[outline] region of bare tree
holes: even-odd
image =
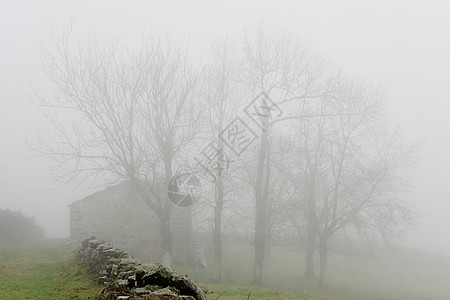
[[[155,185],[162,188],[158,193],[161,205],[155,205],[155,202],[147,202],[156,212],[160,219],[160,227],[164,250],[167,254],[171,255],[172,251],[170,223],[172,208],[172,204],[168,199],[168,193],[167,188],[173,176],[173,164],[180,153],[195,137],[199,129],[200,112],[197,111],[197,107],[193,97],[194,91],[195,77],[187,59],[186,49],[181,45],[176,45],[167,38],[163,40],[159,39],[145,40],[145,48],[149,50],[145,52],[145,56],[141,57],[139,65],[144,78],[143,99],[139,104],[139,109],[143,117],[145,129],[149,139],[156,144],[157,152],[161,157],[162,165],[155,165],[163,178],[163,183]],[[192,255],[191,243],[192,231],[192,220],[190,220],[191,228],[186,228],[185,237],[188,248],[188,258]],[[144,173],[139,175],[146,183],[150,180],[148,173]],[[189,217],[192,218],[190,210]]]
[[[334,78],[329,76],[326,63],[310,54],[299,42],[282,35],[275,36],[261,27],[254,35],[246,35],[244,39],[244,54],[243,71],[248,90],[250,99],[259,98],[259,103],[252,106],[261,130],[257,160],[254,189],[255,201],[255,261],[253,279],[254,283],[261,284],[262,278],[265,246],[267,237],[267,217],[268,199],[271,182],[271,156],[270,133],[276,125],[284,121],[299,119],[305,117],[302,110],[297,114],[290,113],[293,107],[303,106],[312,101],[320,101],[323,97],[332,93],[335,83]],[[286,114],[281,116],[280,111],[288,107]]]
[[[400,136],[386,136],[383,130],[384,126],[382,96],[378,91],[371,92],[368,87],[352,83],[341,84],[339,91],[336,95],[339,101],[323,103],[327,107],[316,107],[321,110],[334,111],[336,116],[332,118],[317,118],[305,120],[300,126],[301,137],[300,152],[302,156],[305,181],[303,196],[305,203],[305,210],[299,212],[313,221],[307,223],[307,231],[315,234],[314,243],[306,246],[315,249],[316,238],[319,240],[320,274],[320,284],[324,283],[327,264],[328,239],[340,231],[351,227],[378,229],[385,236],[396,231],[396,227],[410,223],[411,207],[404,203],[398,196],[405,182],[401,180],[401,171],[410,166],[414,157],[415,149],[398,143]]]
[[[53,35],[54,49],[43,48],[43,67],[45,74],[56,89],[57,95],[51,99],[35,91],[35,102],[49,111],[56,111],[63,117],[70,115],[75,120],[70,124],[53,119],[54,127],[56,131],[48,140],[41,139],[39,145],[33,148],[35,153],[49,157],[57,163],[55,173],[60,181],[87,184],[94,182],[111,183],[127,179],[132,182],[141,196],[159,218],[163,252],[170,256],[172,249],[170,224],[171,206],[167,194],[167,185],[172,176],[173,165],[177,156],[186,144],[192,139],[196,129],[195,115],[192,94],[195,78],[188,63],[185,49],[166,38],[142,39],[141,47],[137,50],[120,47],[116,42],[107,47],[94,40],[90,40],[77,47],[70,45],[70,28],[57,35]]]
[[[332,166],[332,179],[328,182],[317,209],[318,215],[318,226],[320,269],[320,285],[324,284],[327,265],[328,243],[329,238],[341,231],[352,228],[364,236],[369,231],[373,234],[377,233],[383,240],[389,242],[393,237],[398,238],[403,231],[414,222],[414,214],[411,204],[405,200],[402,194],[406,185],[404,172],[411,169],[417,149],[401,143],[399,134],[391,134],[377,139],[372,145],[376,151],[372,157],[367,157],[367,150],[364,157],[359,156],[341,159],[343,162]],[[339,153],[340,159],[345,154]],[[353,163],[348,160],[355,160]]]
[[[289,135],[283,136],[279,134],[271,138],[275,141],[271,143],[272,147],[271,159],[272,179],[268,194],[267,209],[266,215],[267,231],[266,257],[270,258],[271,240],[293,229],[290,220],[290,212],[292,202],[297,199],[298,186],[297,182],[293,179],[295,172],[296,165],[292,163],[296,148],[294,148],[289,140],[291,138]]]
[[[214,277],[215,282],[221,282],[222,274],[222,254],[223,250],[222,241],[223,212],[224,208],[226,194],[235,188],[225,185],[225,181],[230,175],[230,163],[231,157],[224,145],[224,141],[220,136],[228,124],[237,113],[236,108],[238,93],[238,85],[236,81],[236,61],[233,55],[232,44],[228,38],[223,41],[212,45],[212,62],[205,68],[203,80],[204,82],[202,94],[208,111],[208,124],[210,128],[210,135],[211,143],[209,149],[215,153],[209,155],[213,160],[213,166],[210,170],[214,187],[214,209],[213,232],[214,258],[216,266]]]

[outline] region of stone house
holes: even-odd
[[[136,193],[129,182],[123,182],[100,191],[70,204],[70,237],[71,241],[78,243],[87,238],[93,236],[111,243],[123,249],[142,261],[162,261],[162,256],[161,238],[159,228],[159,221],[156,215]],[[172,214],[171,225],[173,241],[173,258],[178,261],[185,260],[189,249],[191,232],[191,216],[189,208],[181,208],[174,205]]]

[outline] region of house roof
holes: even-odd
[[[110,194],[116,194],[117,192],[126,190],[130,187],[130,183],[129,181],[125,181],[115,185],[109,186],[102,190],[95,192],[92,194],[82,199],[74,201],[68,205],[70,207],[80,205],[82,205],[87,202],[94,201],[100,198],[99,196]]]

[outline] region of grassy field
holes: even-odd
[[[100,287],[91,283],[85,274],[84,270],[74,264],[71,258],[71,251],[64,245],[64,241],[58,240],[49,240],[38,244],[18,247],[0,247],[0,299],[4,300],[11,299],[94,299],[94,296],[99,292]]]
[[[276,247],[272,249],[271,257],[266,262],[264,276],[265,287],[256,287],[249,284],[252,273],[252,255],[251,248],[242,245],[226,248],[224,254],[224,284],[211,284],[213,262],[208,257],[210,268],[205,270],[194,269],[181,265],[174,265],[175,270],[181,274],[187,274],[207,292],[208,299],[218,299],[222,300],[237,299],[255,299],[322,299],[362,299],[385,300],[415,299],[420,300],[450,300],[450,262],[447,258],[427,255],[409,250],[380,256],[377,260],[350,258],[338,255],[331,255],[329,261],[329,270],[326,287],[318,289],[317,280],[306,280],[302,277],[303,265],[302,253],[288,247]],[[92,283],[83,268],[74,264],[71,253],[64,240],[47,240],[43,243],[19,247],[7,247],[0,245],[0,299],[93,299],[102,287]]]
[[[264,272],[264,282],[265,286],[285,291],[302,292],[306,291],[313,294],[340,297],[347,299],[378,300],[450,300],[450,258],[441,256],[433,256],[413,249],[401,248],[394,251],[379,252],[377,259],[367,259],[331,254],[329,258],[327,279],[325,287],[319,288],[317,280],[307,280],[302,276],[304,268],[304,253],[288,247],[274,247],[271,252],[271,256],[266,262]],[[224,282],[231,285],[238,284],[247,284],[251,281],[253,257],[251,247],[239,246],[227,247],[224,252]],[[214,264],[210,256],[207,263],[212,267],[206,270],[193,269],[183,266],[174,266],[181,273],[189,274],[195,281],[208,283],[212,277]]]
[[[19,299],[94,299],[102,287],[91,282],[84,269],[80,266],[75,265],[72,259],[70,249],[65,246],[65,240],[48,240],[38,244],[19,247],[10,247],[0,246],[0,300]],[[203,284],[198,284],[207,291],[208,299],[247,299],[250,293],[249,299],[304,299],[308,300],[317,299],[337,299],[317,296],[301,292],[288,292],[267,288],[260,288],[248,286]]]

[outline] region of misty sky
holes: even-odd
[[[38,224],[44,226],[48,237],[67,237],[69,232],[69,217],[68,204],[87,195],[93,191],[74,190],[68,187],[58,189],[50,174],[51,163],[42,159],[31,160],[25,142],[26,137],[34,139],[39,129],[45,136],[47,129],[41,110],[31,104],[23,93],[29,91],[29,83],[43,91],[48,91],[48,85],[41,74],[40,45],[49,43],[49,27],[53,26],[57,30],[73,21],[74,37],[82,39],[93,34],[106,40],[113,38],[123,39],[133,45],[144,26],[149,33],[166,33],[189,42],[196,59],[204,59],[211,41],[222,38],[227,34],[238,39],[246,30],[252,30],[261,23],[276,30],[288,32],[299,37],[312,49],[342,68],[352,77],[379,85],[387,90],[390,123],[401,128],[410,143],[425,142],[421,161],[416,173],[411,175],[411,183],[414,188],[412,197],[420,214],[420,226],[408,237],[408,244],[436,252],[450,253],[450,240],[446,239],[446,231],[450,226],[450,133],[450,1],[244,1],[150,1],[45,1],[1,1],[0,8],[0,207],[21,211],[26,215],[35,216]]]

